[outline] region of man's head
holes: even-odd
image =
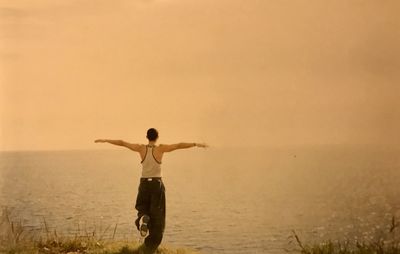
[[[149,130],[148,128],[147,135],[148,136],[146,136],[149,141],[156,141],[158,138],[158,131],[156,129],[152,128],[150,128]]]

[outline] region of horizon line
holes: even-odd
[[[303,147],[318,146],[322,147],[331,146],[374,146],[378,148],[384,148],[382,147],[391,148],[396,148],[400,149],[400,144],[388,143],[385,144],[383,143],[327,143],[308,143],[304,144],[273,144],[261,145],[259,144],[255,145],[253,144],[249,145],[249,144],[238,146],[240,145],[221,145],[211,146],[206,149],[221,148],[280,148],[286,148]],[[103,151],[118,150],[125,151],[123,150],[129,151],[121,147],[110,147],[108,148],[67,148],[45,149],[4,149],[0,149],[0,153],[15,152],[63,152],[72,151]]]

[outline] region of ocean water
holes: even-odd
[[[370,146],[298,146],[300,147],[263,148],[259,147],[194,149],[181,150],[165,155],[162,166],[167,198],[167,224],[163,244],[188,247],[206,253],[283,253],[294,246],[289,241],[293,229],[306,241],[316,241],[324,239],[370,239],[386,230],[393,215],[400,219],[400,150],[392,148],[378,148]],[[116,238],[138,240],[139,236],[134,227],[135,211],[134,206],[140,175],[140,161],[139,154],[121,148],[113,150],[74,151],[0,152],[0,206],[9,210],[13,219],[20,220],[29,230],[40,230],[45,222],[49,228],[56,229],[59,234],[72,235],[76,233],[97,231],[104,238],[111,237],[116,226]]]

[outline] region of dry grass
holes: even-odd
[[[370,241],[362,241],[356,240],[352,241],[348,240],[340,241],[334,241],[330,240],[315,244],[309,244],[303,243],[297,233],[294,230],[292,237],[297,245],[297,249],[294,251],[304,254],[400,254],[400,239],[396,232],[400,224],[397,222],[395,217],[393,216],[389,227],[387,231],[382,235],[372,237]]]
[[[46,221],[43,217],[42,229],[32,231],[24,226],[21,220],[15,221],[12,220],[8,209],[3,209],[0,219],[0,253],[7,253],[12,254],[17,253],[26,254],[30,253],[57,254],[65,253],[110,254],[139,254],[137,250],[141,243],[130,241],[119,241],[115,240],[115,236],[117,229],[117,223],[114,227],[109,226],[104,230],[95,229],[91,231],[78,228],[77,233],[73,236],[64,236],[60,234],[55,230],[50,230]],[[196,252],[186,249],[177,249],[161,246],[157,252],[160,254],[195,254]]]

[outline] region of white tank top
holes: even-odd
[[[162,177],[161,170],[161,163],[156,160],[154,156],[153,151],[154,146],[147,145],[146,148],[146,153],[144,158],[141,163],[142,165],[142,178],[158,177]]]

